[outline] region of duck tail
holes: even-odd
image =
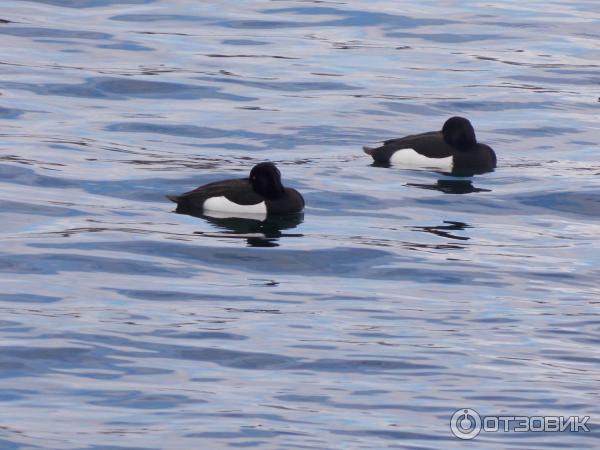
[[[179,203],[180,197],[181,196],[173,195],[166,195],[166,198],[175,203]]]
[[[369,155],[373,155],[373,154],[377,148],[376,147],[366,146],[366,145],[362,147],[364,152]]]

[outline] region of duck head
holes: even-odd
[[[266,198],[276,198],[280,196],[284,193],[284,188],[281,181],[281,174],[278,168],[272,162],[263,162],[254,166],[250,172],[249,181],[255,192]]]
[[[444,124],[442,130],[443,137],[446,143],[461,150],[467,150],[475,146],[477,142],[474,129],[470,122],[466,118],[454,116],[448,119]]]

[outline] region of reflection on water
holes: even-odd
[[[265,217],[258,215],[255,217],[248,215],[245,217],[229,217],[211,212],[196,216],[204,219],[208,222],[216,226],[218,229],[227,230],[227,233],[194,232],[206,236],[238,238],[246,239],[248,246],[255,247],[275,247],[280,246],[278,242],[281,238],[290,237],[302,237],[304,234],[282,233],[283,230],[289,230],[295,228],[303,222],[304,213],[275,216],[269,216]],[[178,210],[179,213],[194,215],[189,213],[183,212]]]
[[[497,169],[467,169],[463,168],[461,169],[454,169],[450,172],[439,171],[438,173],[444,175],[458,177],[472,177],[476,175],[480,175],[493,172]],[[425,171],[437,171],[436,169],[423,167],[424,168],[413,168],[415,167],[408,168],[404,168],[400,166],[396,166],[388,162],[379,162],[371,161],[370,167],[391,168],[398,170]]]
[[[472,227],[466,223],[460,222],[446,221],[442,222],[449,225],[431,226],[425,226],[413,227],[414,230],[421,231],[434,234],[435,235],[450,239],[459,240],[465,241],[470,239],[469,237],[452,234],[451,231],[461,231]]]
[[[491,189],[478,188],[474,186],[472,180],[462,180],[440,179],[434,184],[429,184],[409,183],[405,184],[408,186],[431,190],[436,190],[448,194],[464,194],[482,192],[491,192]]]
[[[473,408],[483,414],[590,416],[598,421],[599,270],[598,107],[598,8],[594,2],[495,2],[478,11],[471,2],[314,1],[36,0],[3,2],[0,19],[0,240],[0,449],[101,449],[202,448],[378,448],[463,449],[465,444],[450,434],[448,419],[458,408]],[[500,162],[496,171],[480,175],[376,168],[360,148],[363,143],[434,128],[454,114],[471,118],[480,139],[496,149]],[[239,175],[261,160],[272,160],[283,170],[286,184],[303,192],[308,205],[303,217],[198,217],[174,213],[164,194]],[[594,427],[590,433],[482,433],[473,444],[477,448],[591,448],[600,436]]]

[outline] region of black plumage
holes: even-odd
[[[364,151],[373,157],[376,164],[387,165],[395,152],[404,149],[412,149],[416,152],[428,158],[442,158],[453,157],[453,170],[463,170],[490,171],[496,167],[497,159],[494,150],[487,145],[477,142],[474,129],[467,119],[460,117],[452,117],[445,122],[442,130],[422,133],[384,141],[382,145],[375,148],[363,147]]]
[[[248,178],[225,180],[207,184],[180,195],[166,195],[170,200],[178,204],[178,212],[193,212],[198,213],[203,211],[206,200],[215,197],[224,197],[228,200],[238,205],[255,205],[265,201],[266,210],[267,214],[279,214],[296,213],[302,211],[305,204],[302,195],[294,189],[284,187],[281,182],[281,174],[277,167],[272,162],[264,162],[254,166]]]

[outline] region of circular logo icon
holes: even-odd
[[[450,426],[452,433],[457,437],[464,440],[468,440],[473,439],[480,433],[482,426],[481,418],[478,412],[472,409],[459,409],[451,416]]]

